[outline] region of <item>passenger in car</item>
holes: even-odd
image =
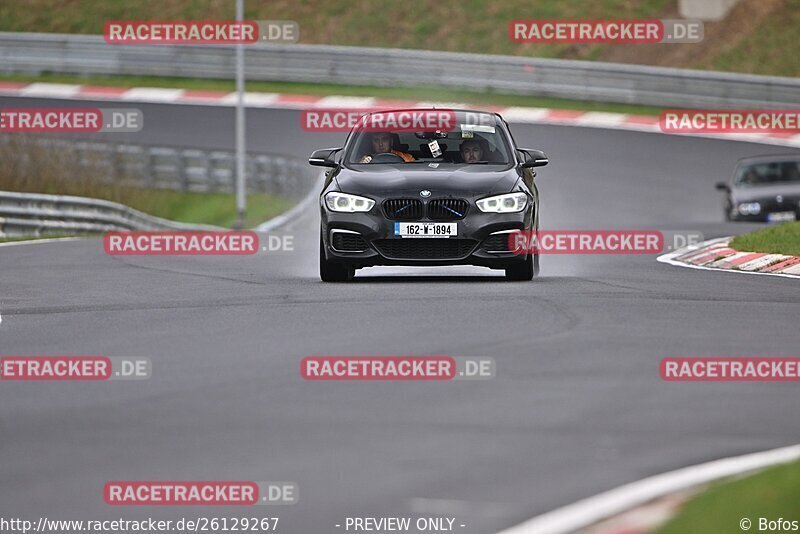
[[[393,149],[393,137],[391,133],[387,132],[375,132],[370,134],[373,151],[371,154],[365,154],[360,158],[359,163],[368,163],[371,161],[374,154],[386,153],[390,153],[400,157],[406,162],[410,162],[416,160],[413,156],[405,152]]]

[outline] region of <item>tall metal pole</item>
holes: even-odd
[[[244,56],[243,43],[236,43],[236,89],[237,93],[236,114],[236,133],[235,137],[236,149],[236,197],[237,215],[236,228],[240,229],[244,228],[246,213],[246,188],[245,165],[245,147],[246,143],[245,134],[244,86]],[[244,0],[236,0],[236,20],[240,22],[244,20]]]

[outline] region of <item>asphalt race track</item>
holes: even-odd
[[[153,378],[143,382],[1,383],[0,392],[0,515],[8,517],[78,519],[280,516],[282,533],[332,534],[347,516],[447,515],[466,525],[457,532],[487,534],[554,508],[640,478],[703,461],[800,442],[796,384],[664,383],[659,376],[659,360],[672,355],[791,355],[797,353],[800,285],[793,279],[700,271],[659,264],[653,256],[543,256],[541,277],[530,283],[507,283],[496,272],[480,268],[372,268],[360,272],[351,284],[323,284],[317,277],[318,215],[315,208],[279,232],[294,235],[296,250],[245,257],[108,257],[97,239],[0,248],[0,354],[146,356],[154,362]],[[799,150],[738,142],[584,128],[511,124],[520,146],[542,148],[552,163],[539,171],[543,229],[694,229],[709,238],[746,231],[754,226],[722,222],[721,197],[712,184],[727,179],[738,157]],[[269,480],[298,482],[301,501],[293,506],[255,508],[111,507],[103,503],[102,487],[109,480]],[[307,382],[299,376],[300,359],[310,355],[434,355],[495,357],[498,377],[487,381],[421,382]],[[131,136],[155,144],[232,148],[234,111],[230,108],[144,104],[145,131]],[[302,133],[297,110],[249,110],[249,148],[307,157],[312,149],[339,145],[345,135]],[[29,99],[26,106],[46,105],[49,101]]]

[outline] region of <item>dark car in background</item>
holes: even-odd
[[[318,150],[309,159],[309,164],[330,167],[320,199],[321,218],[320,239],[320,276],[323,281],[347,281],[359,268],[381,265],[427,266],[469,264],[504,270],[508,280],[531,280],[538,270],[538,256],[515,253],[509,246],[510,232],[538,230],[539,194],[535,184],[533,168],[549,164],[546,155],[538,150],[517,148],[507,124],[498,114],[464,110],[452,111],[452,128],[424,131],[367,129],[365,121],[351,131],[343,147]],[[404,112],[404,110],[368,113],[364,119],[383,120],[382,114]]]
[[[790,220],[800,220],[800,156],[795,155],[779,156],[771,155],[744,158],[739,160],[729,184],[722,182],[716,184],[717,189],[726,192],[724,207],[726,220],[734,221],[757,221],[778,222]]]

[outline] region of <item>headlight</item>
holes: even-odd
[[[747,215],[755,215],[759,214],[761,210],[761,205],[757,202],[752,202],[750,203],[743,203],[738,205],[738,210],[740,214]]]
[[[367,212],[375,205],[375,201],[369,198],[338,192],[329,192],[325,197],[326,206],[332,211],[339,212]]]
[[[521,212],[527,206],[528,198],[526,193],[522,192],[513,193],[500,195],[485,198],[477,201],[477,206],[482,212],[505,213]]]

